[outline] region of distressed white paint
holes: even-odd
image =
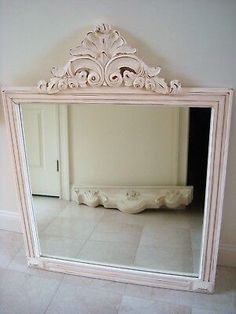
[[[177,80],[172,80],[168,86],[163,78],[159,77],[160,66],[150,67],[141,60],[135,55],[136,49],[130,47],[126,41],[117,30],[115,30],[108,24],[102,24],[97,26],[93,31],[88,32],[86,36],[77,47],[70,50],[71,57],[64,67],[53,67],[51,72],[53,76],[48,83],[44,80],[39,81],[38,86],[39,91],[43,93],[53,94],[68,89],[73,89],[84,88],[88,86],[95,87],[106,86],[115,87],[119,87],[123,85],[130,86],[140,89],[150,90],[160,94],[177,94],[181,89],[181,83]]]
[[[232,91],[227,89],[214,89],[184,88],[181,95],[161,95],[129,88],[118,88],[102,87],[98,89],[89,88],[76,91],[62,92],[57,95],[39,95],[35,88],[9,88],[3,90],[3,99],[9,134],[9,139],[14,157],[15,171],[19,197],[21,201],[21,211],[27,255],[29,259],[29,264],[45,269],[59,271],[93,277],[148,285],[168,288],[199,291],[204,292],[212,292],[214,285],[223,205],[224,185],[225,180],[229,133],[232,96]],[[41,256],[30,196],[29,182],[27,176],[24,148],[20,130],[19,110],[17,104],[29,101],[33,102],[60,103],[68,103],[72,102],[77,104],[94,103],[108,103],[112,105],[119,103],[134,106],[154,106],[167,107],[171,106],[196,107],[211,107],[213,112],[211,121],[209,151],[210,151],[208,163],[204,225],[199,278],[180,276],[166,275],[155,273],[143,272],[127,269],[122,269],[105,266],[96,266],[77,262],[65,261],[58,259],[49,259]]]

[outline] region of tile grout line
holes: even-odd
[[[5,268],[9,270],[10,270],[9,267],[10,265],[16,257],[17,255],[20,251],[22,249],[23,249],[25,254],[25,249],[24,242],[18,249],[12,258],[6,266]]]
[[[48,304],[48,305],[45,310],[43,314],[46,314],[55,297],[62,283],[65,276],[65,273],[59,282],[57,287]]]
[[[81,247],[78,252],[77,255],[78,256],[84,247],[85,245],[89,240],[89,239],[96,228],[102,219],[105,214],[104,212],[103,214],[94,227],[88,236],[87,239],[86,239]]]
[[[121,307],[122,302],[125,295],[126,294],[122,294],[122,296],[118,306],[117,313],[118,314],[119,314]],[[126,291],[126,286],[125,289]],[[124,292],[125,292],[125,291],[124,290]]]
[[[54,220],[58,218],[59,214],[61,214],[63,210],[67,209],[65,208],[67,207],[63,208],[56,214],[58,215],[54,217],[50,220],[49,221],[44,227],[41,231],[41,232],[45,232],[45,231]],[[39,238],[39,233],[38,226],[37,217],[35,217],[35,221],[37,226],[37,230],[38,236]]]

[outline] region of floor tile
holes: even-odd
[[[47,203],[47,198],[40,197],[36,197],[35,200],[37,207],[37,214],[39,225],[39,235],[42,240],[42,251],[45,255],[58,256],[73,258],[78,255],[78,249],[87,255],[89,250],[89,260],[96,262],[98,255],[101,262],[109,263],[110,258],[106,261],[102,258],[101,253],[94,252],[93,256],[89,246],[93,245],[91,241],[101,242],[103,247],[102,251],[107,255],[110,249],[105,249],[105,243],[107,242],[133,244],[133,248],[129,247],[133,253],[138,248],[136,260],[146,259],[141,263],[143,267],[154,269],[157,267],[162,268],[164,262],[167,267],[164,269],[168,272],[174,271],[179,272],[184,268],[186,272],[197,272],[199,265],[199,234],[201,234],[201,219],[202,214],[192,210],[187,210],[149,209],[139,214],[135,215],[123,213],[115,209],[108,209],[101,207],[94,208],[84,205],[79,205],[75,202],[70,202],[49,198]],[[186,264],[180,259],[184,257],[173,258],[173,254],[170,253],[171,249],[176,252],[179,247],[182,253],[187,253]],[[127,258],[123,263],[117,254],[117,260],[112,259],[112,264],[127,264]],[[147,260],[143,247],[150,247],[152,253]],[[190,225],[194,222],[194,232],[190,232]],[[163,242],[165,245],[166,251],[163,256],[158,256],[163,254]],[[194,248],[191,253],[187,252],[187,248]],[[59,237],[65,241],[56,241]],[[157,259],[156,265],[153,261]],[[132,262],[129,266],[133,266]],[[116,256],[114,252],[113,257]],[[151,261],[150,265],[147,264]]]
[[[193,273],[193,268],[192,253],[191,249],[179,248],[158,248],[151,246],[139,246],[137,250],[136,256],[135,258],[134,265],[139,267],[143,269],[151,269],[160,271],[173,273],[177,272],[184,273]]]
[[[82,220],[100,221],[104,215],[105,209],[102,207],[92,208],[88,206],[84,205],[78,205],[78,204],[74,202],[70,202],[67,206],[58,216],[58,217],[65,218],[71,218],[75,219]]]
[[[187,209],[185,210],[169,210],[168,215],[168,219],[166,225],[169,228],[178,226],[179,228],[190,229],[191,225],[191,216],[190,211],[189,213]]]
[[[192,247],[193,249],[197,249],[199,250],[200,246],[201,248],[202,232],[202,228],[198,228],[200,227],[196,228],[192,228],[191,231],[191,241]]]
[[[74,220],[72,217],[71,219],[67,218],[57,218],[51,223],[50,223],[43,233],[43,235],[55,236],[64,237],[62,236],[67,237],[75,239],[76,238],[80,240],[84,240],[88,238],[94,229],[96,225],[96,223],[95,222],[91,222],[79,220],[80,221]]]
[[[51,197],[33,196],[33,205],[35,209],[38,213],[47,213],[51,211],[52,211],[55,213],[59,213],[62,209],[66,207],[68,202],[64,200],[57,198]]]
[[[95,263],[113,264],[118,265],[129,265],[133,264],[136,248],[132,244],[128,243],[124,243],[122,244],[114,242],[91,241],[86,241],[86,243],[78,255],[78,259],[86,261],[91,261]]]
[[[153,288],[152,291],[152,299],[155,300],[167,302],[171,302],[170,301],[175,304],[177,304],[184,305],[190,307],[192,306],[194,294],[192,292],[176,290],[171,289],[157,288]]]
[[[48,309],[46,313],[49,314],[73,314],[77,313],[82,314],[113,314],[117,313],[120,303],[122,296],[119,294],[112,292],[98,289],[93,289],[72,285],[67,283],[63,283],[59,288]]]
[[[171,210],[164,209],[160,209],[156,210],[157,209],[153,209],[144,212],[145,216],[145,226],[155,230],[159,228],[160,227],[165,227],[169,226],[175,215],[173,211]]]
[[[144,228],[141,238],[140,243],[141,246],[146,245],[156,247],[162,247],[163,249],[163,244],[164,244],[166,248],[191,248],[191,238],[189,229],[168,227],[161,227],[153,229],[152,229],[149,225]]]
[[[28,276],[26,273],[18,272],[13,270],[5,269],[1,269],[0,291],[1,295],[2,295],[6,289],[6,291],[8,290],[15,289],[16,291],[21,288],[24,284]]]
[[[56,272],[48,271],[31,267],[30,268],[27,264],[26,257],[24,249],[20,249],[20,250],[16,255],[14,259],[12,260],[7,269],[25,273],[33,275],[50,279],[54,279],[61,280],[65,276],[63,275],[65,274]]]
[[[233,298],[232,294],[220,294],[216,292],[213,294],[206,294],[194,293],[192,306],[200,309],[209,310],[222,311],[220,312],[225,313],[233,311]]]
[[[192,250],[193,264],[193,273],[197,274],[199,273],[200,265],[200,261],[201,253],[200,249],[194,249]]]
[[[179,314],[191,314],[191,307],[175,304],[159,301],[149,300],[133,297],[128,296],[124,296],[121,303],[118,314],[135,314],[139,313],[146,314]]]
[[[192,220],[190,215],[187,214],[187,215],[184,214],[180,216],[181,215],[176,214],[171,220],[168,225],[169,227],[174,226],[172,227],[178,226],[180,228],[191,229]]]
[[[40,231],[44,230],[59,214],[66,206],[67,202],[63,200],[55,198],[45,197],[34,196],[33,198],[33,202],[35,217],[38,229]]]
[[[236,314],[236,294],[234,294],[233,297],[233,310]]]
[[[54,279],[42,278],[8,270],[3,277],[4,284],[0,285],[0,313],[3,314],[23,314],[35,314],[39,313],[40,314],[45,312],[49,304],[59,285],[59,281]]]
[[[193,308],[200,310],[211,311],[218,313],[236,313],[234,305],[234,294],[236,290],[236,268],[224,267],[218,267],[216,275],[216,283],[215,292],[212,294],[202,294],[194,293],[193,296],[194,296],[192,304],[193,304]]]
[[[127,284],[125,291],[125,295],[135,297],[147,299],[152,299],[153,297],[153,287],[141,286],[142,285]]]
[[[190,218],[190,228],[192,229],[199,228],[200,225],[202,229],[203,223],[203,210],[202,212],[200,211],[196,211],[195,213],[191,213]]]
[[[125,223],[109,222],[103,223],[105,222],[100,222],[96,227],[88,240],[103,241],[119,242],[124,243],[133,243],[135,247],[138,245],[140,238],[142,230],[142,227],[138,225],[134,225]]]
[[[0,230],[0,265],[3,267],[7,267],[8,265],[15,256],[16,254],[23,245],[23,239],[22,235],[23,234],[6,231]]]
[[[142,268],[163,270],[167,272],[197,272],[199,265],[199,248],[201,236],[201,227],[202,214],[193,209],[187,210],[149,209],[139,214],[135,215],[126,214],[114,209],[108,209],[101,207],[93,208],[88,206],[53,198],[41,197],[34,197],[35,212],[36,214],[41,242],[42,254],[49,256],[54,256],[66,258],[75,258],[81,253],[91,257],[88,259],[93,262],[93,258],[99,257],[97,262],[109,264],[126,264],[131,261],[128,266],[132,266],[134,259],[133,253],[138,249],[135,261],[135,266],[141,265]],[[125,252],[127,248],[122,248],[124,259],[123,263],[115,251],[112,259],[108,242],[124,244],[132,244],[133,247],[129,246],[130,253]],[[102,248],[100,252],[91,253],[91,247],[96,250],[93,244],[98,241]],[[107,256],[110,254],[107,261],[101,256],[102,252]],[[177,258],[173,258],[173,252],[178,253]],[[146,254],[148,250],[152,251],[151,254]],[[183,254],[186,254],[185,263]],[[192,252],[187,250],[192,247]],[[165,245],[165,251],[163,247],[163,242]]]
[[[224,311],[222,312],[223,311],[212,310],[204,309],[192,308],[192,314],[235,314],[235,312]]]
[[[124,283],[117,282],[108,280],[97,279],[93,278],[85,277],[70,275],[65,275],[63,279],[63,283],[66,283],[78,286],[102,290],[115,292],[120,293],[124,293],[126,288],[126,284]]]
[[[39,231],[43,231],[58,215],[59,214],[50,211],[49,212],[45,214],[46,213],[38,213],[35,215],[35,219],[37,227]]]
[[[215,293],[211,295],[148,287],[83,277],[59,274],[30,268],[26,266],[25,252],[21,247],[7,267],[0,265],[0,314],[21,314],[50,313],[106,313],[140,313],[144,314],[149,313],[170,313],[215,314],[236,314],[236,268],[226,267],[218,267],[217,272]],[[116,243],[112,243],[116,252],[120,250],[120,245],[116,247]],[[4,250],[3,246],[0,246],[0,253]],[[6,235],[5,231],[0,231],[0,234],[4,233]],[[98,251],[102,248],[96,247]],[[10,231],[6,233],[10,236]]]
[[[41,251],[43,256],[50,256],[66,258],[76,258],[80,250],[84,244],[85,243],[85,239],[75,239],[64,237],[50,236],[50,237],[46,235],[47,236],[40,236],[40,245]]]
[[[133,215],[126,213],[120,212],[119,210],[113,209],[106,209],[102,218],[101,222],[108,223],[125,223],[135,225],[144,226],[148,213],[147,209],[145,212],[144,212],[134,215]]]

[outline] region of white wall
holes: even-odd
[[[104,22],[114,25],[122,32],[132,46],[138,48],[138,55],[148,63],[163,66],[162,76],[169,80],[177,77],[184,86],[228,87],[236,88],[236,44],[235,40],[236,20],[236,0],[176,0],[162,1],[112,0],[108,1],[102,0],[79,1],[75,0],[59,1],[0,0],[0,35],[1,39],[0,60],[0,85],[34,85],[40,78],[44,79],[49,77],[49,70],[52,65],[61,65],[67,60],[69,48],[76,46],[87,32],[97,23]],[[234,143],[236,139],[236,113],[233,109],[232,123],[225,197],[223,223],[221,242],[223,246],[221,261],[230,264],[235,263],[236,249],[236,230],[235,226],[236,216],[235,206],[236,200],[235,186],[236,180],[236,147]],[[10,155],[6,143],[4,120],[1,111],[0,126],[0,169],[1,173],[0,186],[1,209],[8,210],[18,210],[15,195],[15,189],[12,185],[12,173],[9,163]]]

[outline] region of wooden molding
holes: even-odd
[[[54,94],[67,89],[74,89],[83,88],[88,86],[95,87],[105,86],[118,87],[122,85],[139,89],[146,89],[161,94],[177,94],[181,88],[181,83],[177,80],[172,80],[168,86],[164,79],[158,76],[161,70],[159,66],[155,67],[151,67],[147,65],[135,55],[136,49],[129,46],[126,41],[117,30],[113,30],[109,24],[103,24],[96,27],[94,31],[89,32],[79,46],[70,50],[71,57],[64,67],[53,67],[51,71],[53,76],[49,82],[42,80],[38,82],[38,90],[42,93]]]
[[[162,95],[141,89],[134,89],[122,86],[118,88],[89,88],[75,90],[71,89],[66,90],[56,95],[50,95],[46,93],[39,94],[35,87],[5,88],[2,92],[4,109],[10,147],[11,147],[17,188],[20,204],[20,211],[26,252],[31,264],[35,267],[67,273],[78,274],[91,277],[167,288],[205,292],[212,292],[214,287],[223,205],[223,201],[230,123],[233,90],[226,89],[204,88],[185,88],[180,95]],[[18,104],[23,102],[42,103],[72,103],[77,105],[95,103],[106,103],[114,107],[117,103],[129,106],[153,106],[174,107],[172,106],[211,108],[212,112],[211,119],[209,149],[209,156],[207,170],[207,176],[202,243],[200,267],[198,278],[183,274],[174,275],[170,273],[164,274],[132,269],[119,268],[108,265],[99,266],[94,264],[56,258],[47,258],[41,254],[37,228],[34,218],[29,180],[25,155],[25,150],[22,135],[22,127]]]
[[[182,186],[173,186],[167,187],[163,186],[149,187],[133,186],[127,187],[103,187],[99,186],[93,187],[77,186],[79,187],[73,187],[74,195],[73,199],[80,204],[85,204],[89,206],[94,207],[101,205],[107,208],[116,208],[123,212],[133,214],[139,213],[143,211],[147,208],[158,208],[162,207],[169,208],[184,208],[191,203],[193,196],[193,187]]]

